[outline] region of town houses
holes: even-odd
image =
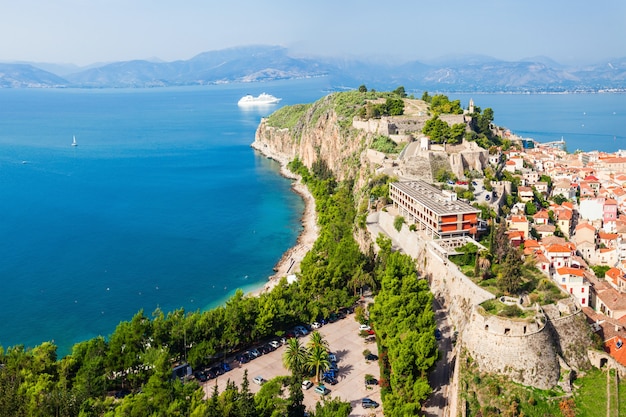
[[[510,174],[517,186],[512,188],[517,203],[504,210],[509,239],[512,245],[523,248],[524,256],[533,260],[536,267],[576,301],[586,315],[593,329],[600,334],[605,343],[605,349],[626,366],[626,355],[621,355],[616,345],[621,339],[626,340],[626,155],[622,150],[613,154],[594,152],[569,154],[560,149],[535,143],[531,147],[503,152],[503,170]],[[504,195],[489,204],[496,209],[501,208],[506,200]]]

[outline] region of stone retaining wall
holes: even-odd
[[[431,290],[435,296],[448,310],[449,317],[458,332],[458,343],[465,347],[482,371],[506,375],[516,382],[542,389],[548,389],[556,386],[559,380],[561,355],[565,365],[577,369],[586,368],[589,364],[586,355],[589,339],[585,337],[585,321],[581,320],[580,311],[569,315],[550,318],[540,308],[530,319],[509,319],[486,314],[480,304],[487,300],[495,298],[493,294],[479,287],[459,270],[457,266],[443,257],[419,231],[410,231],[406,224],[399,232],[392,226],[396,215],[392,212],[380,211],[378,220],[379,226],[402,251],[415,259],[419,270],[429,281]]]

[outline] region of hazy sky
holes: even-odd
[[[626,57],[626,0],[476,0],[470,1],[448,0],[363,1],[349,0],[232,0],[220,2],[209,0],[20,0],[4,1],[0,12],[0,61],[24,61],[86,64],[135,59],[159,58],[168,61],[190,58],[199,53],[228,47],[255,44],[282,45],[302,54],[367,57],[381,57],[423,61],[453,54],[480,54],[506,60],[515,60],[542,55],[563,63],[594,62],[617,57]]]

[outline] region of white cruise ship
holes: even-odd
[[[254,106],[274,104],[278,103],[281,99],[269,94],[263,93],[256,97],[249,94],[241,98],[238,102],[238,106]]]

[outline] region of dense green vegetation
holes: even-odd
[[[371,146],[372,149],[388,154],[392,154],[400,152],[404,146],[398,144],[392,140],[387,136],[381,135],[377,135],[373,140]]]
[[[290,106],[285,106],[272,113],[267,119],[268,126],[279,128],[285,128],[292,129],[302,118],[305,113],[311,106],[310,104],[298,104]]]
[[[425,279],[419,279],[414,261],[410,256],[391,251],[391,240],[380,237],[377,242],[381,249],[378,256],[376,272],[380,278],[381,288],[375,302],[370,309],[370,318],[376,332],[380,355],[381,374],[380,383],[385,415],[390,416],[412,416],[419,415],[423,403],[431,392],[427,377],[428,372],[434,364],[438,357],[437,343],[434,335],[435,321],[432,305],[433,297]]]
[[[539,390],[530,388],[511,382],[507,377],[481,372],[474,361],[463,351],[459,358],[461,368],[459,386],[461,401],[465,401],[467,409],[467,416],[473,417],[484,416],[506,416],[511,417],[522,416],[535,417],[552,416],[566,416],[561,413],[560,403],[565,400],[561,391]]]
[[[614,370],[602,370],[594,369],[579,376],[574,382],[576,389],[574,395],[568,394],[559,389],[549,390],[542,390],[530,388],[512,382],[505,377],[481,372],[473,361],[464,351],[460,357],[461,371],[460,394],[467,407],[467,415],[471,417],[476,416],[524,416],[533,417],[554,416],[571,417],[575,416],[600,417],[622,415],[626,412],[626,381],[616,378]],[[607,410],[607,384],[611,394],[609,405]],[[607,379],[607,372],[611,373]]]
[[[475,283],[489,291],[497,297],[504,295],[516,296],[521,293],[528,294],[531,304],[536,302],[542,305],[552,303],[567,296],[529,260],[524,263],[521,250],[512,246],[506,235],[506,224],[502,221],[497,225],[492,225],[490,235],[480,243],[487,245],[487,250],[480,250],[476,245],[469,243],[456,249],[459,254],[448,257],[457,265],[463,273],[472,279]],[[490,302],[482,306],[489,312],[504,316],[523,316],[522,312],[516,312],[512,308],[501,306],[496,302]]]

